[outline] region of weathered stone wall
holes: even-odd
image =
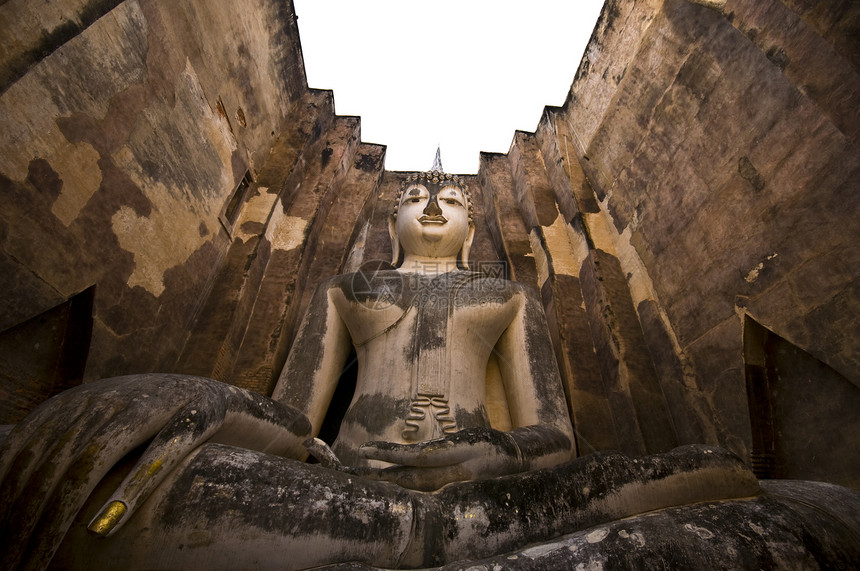
[[[565,164],[579,161],[593,187],[597,206],[630,292],[679,437],[715,440],[746,456],[750,448],[750,430],[743,356],[743,317],[747,315],[837,371],[856,386],[860,381],[860,295],[857,220],[860,213],[857,103],[860,99],[857,32],[860,10],[853,2],[814,3],[769,1],[690,2],[669,0],[661,3],[608,2],[563,110],[549,119]]]
[[[666,398],[663,394],[631,298],[628,282],[621,269],[610,232],[582,168],[563,146],[567,126],[561,119],[562,110],[548,107],[536,133],[517,132],[508,155],[483,154],[478,177],[486,212],[494,214],[487,222],[499,259],[510,264],[510,276],[539,290],[546,311],[574,425],[580,454],[607,449],[620,449],[633,455],[670,449],[678,443]]]
[[[14,0],[0,4],[2,55],[0,82],[0,177],[4,205],[0,214],[0,282],[4,301],[0,309],[0,330],[6,330],[41,314],[95,285],[91,348],[86,365],[86,379],[172,368],[231,239],[218,218],[246,171],[256,174],[289,113],[307,90],[291,3],[266,0],[248,0],[236,3],[174,2],[151,0],[57,2]],[[22,392],[14,391],[24,400],[11,408],[31,406]]]

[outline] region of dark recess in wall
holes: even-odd
[[[745,365],[753,441],[752,457],[754,472],[761,478],[800,479],[826,481],[860,489],[860,451],[855,444],[860,433],[860,388],[833,369],[747,316],[744,329]]]
[[[92,286],[61,304],[0,333],[0,420],[0,424],[11,424],[19,422],[28,413],[46,399],[81,383],[89,350],[93,321],[92,317],[95,286]]]

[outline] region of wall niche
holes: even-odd
[[[752,459],[754,472],[761,478],[799,479],[827,481],[858,489],[860,485],[860,449],[856,445],[860,430],[860,388],[840,373],[746,315],[744,326],[744,357],[753,442]]]

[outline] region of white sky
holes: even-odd
[[[508,152],[515,130],[535,131],[544,106],[563,104],[604,0],[294,0],[309,87],[334,90],[336,114],[361,116],[362,141],[387,145],[386,170],[426,170],[431,167],[437,145],[441,145],[442,164],[448,173],[476,174],[480,151]]]

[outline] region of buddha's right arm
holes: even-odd
[[[332,298],[332,291],[339,287],[340,277],[336,276],[324,282],[317,288],[301,322],[286,362],[272,395],[273,399],[303,412],[311,423],[313,437],[318,434],[352,346],[349,333]]]
[[[21,561],[34,568],[46,565],[81,506],[110,469],[125,455],[149,441],[141,458],[90,525],[95,534],[108,535],[120,527],[171,471],[201,444],[209,439],[286,456],[299,456],[303,451],[302,442],[310,435],[310,424],[305,416],[293,408],[248,391],[205,378],[166,374],[144,374],[98,381],[74,388],[44,402],[12,431],[0,450],[0,536],[5,538],[8,547],[0,556],[1,568],[16,568]]]

